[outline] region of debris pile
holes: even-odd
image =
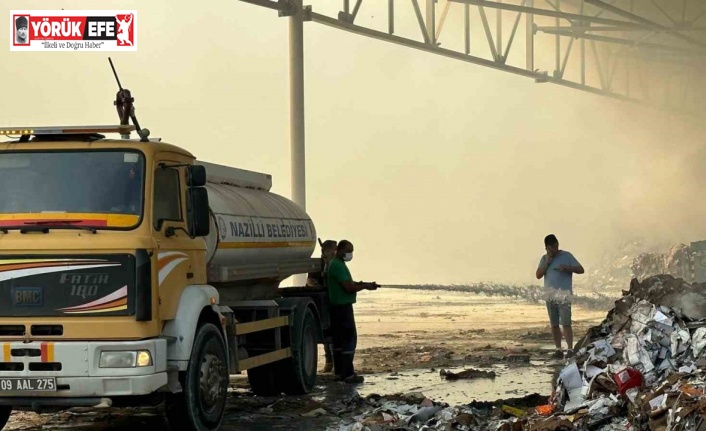
[[[532,396],[519,399],[454,406],[433,402],[421,395],[389,397],[371,396],[367,398],[353,421],[333,429],[341,431],[418,430],[549,431],[553,430],[628,431],[706,431],[706,284],[690,284],[668,275],[648,277],[641,283],[634,278],[629,288],[600,325],[593,328],[576,345],[576,357],[557,372],[556,385],[550,397]]]
[[[669,246],[643,243],[636,241],[620,245],[614,249],[607,250],[605,254],[587,266],[587,273],[582,277],[578,277],[575,281],[575,287],[582,291],[611,292],[620,292],[631,279],[643,280],[654,274],[664,274],[683,279],[688,282],[693,282],[693,261],[697,251],[688,245],[680,244]]]
[[[632,277],[642,280],[648,277],[652,274],[665,274],[670,275],[676,278],[681,278],[687,281],[692,281],[693,274],[691,265],[692,259],[692,252],[691,247],[683,244],[679,244],[671,247],[667,253],[642,253],[634,258],[630,267],[632,273]]]
[[[593,261],[583,262],[587,272],[582,276],[574,278],[574,287],[580,291],[615,292],[620,292],[635,276],[632,267],[638,256],[646,255],[645,251],[657,251],[640,241],[632,241],[607,248],[602,255]],[[653,271],[642,275],[661,274],[665,271]],[[656,255],[654,252],[649,255]]]
[[[579,343],[577,357],[561,371],[553,400],[559,416],[571,417],[572,429],[622,429],[629,425],[630,429],[659,431],[676,430],[699,430],[706,415],[705,381],[703,371],[706,364],[706,284],[690,284],[669,275],[649,277],[641,283],[633,279],[629,291],[619,300],[601,325],[592,329]]]

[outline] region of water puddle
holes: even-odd
[[[494,371],[496,375],[495,379],[485,378],[446,380],[440,376],[439,370],[432,371],[428,369],[408,370],[400,373],[368,375],[364,384],[357,388],[360,395],[364,397],[371,394],[385,394],[413,392],[421,392],[430,399],[452,405],[466,404],[474,400],[481,401],[494,401],[499,399],[520,397],[534,393],[550,395],[557,365],[533,360],[530,365],[498,365],[491,367],[473,368],[484,371]],[[456,373],[462,371],[463,367],[448,370]]]

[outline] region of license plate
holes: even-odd
[[[57,391],[55,378],[51,377],[52,378],[0,378],[0,392],[36,392]]]

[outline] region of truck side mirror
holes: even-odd
[[[201,187],[206,185],[207,180],[205,167],[201,165],[192,165],[187,167],[187,179],[186,177],[188,187]]]
[[[189,209],[189,225],[191,232],[191,236],[196,237],[202,237],[207,236],[210,232],[210,211],[209,206],[208,193],[206,189],[202,187],[194,187],[189,189],[189,198],[190,202]]]

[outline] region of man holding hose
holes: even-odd
[[[338,244],[335,258],[330,263],[327,276],[330,306],[331,326],[333,334],[334,348],[333,352],[334,368],[337,375],[337,380],[342,380],[347,383],[362,383],[364,379],[355,373],[353,363],[357,341],[357,333],[354,316],[353,305],[356,301],[358,292],[365,290],[375,290],[380,286],[374,282],[354,282],[346,263],[352,261],[354,248],[350,241],[342,240]]]

